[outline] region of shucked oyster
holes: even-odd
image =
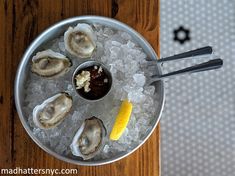
[[[55,52],[51,50],[44,50],[46,51],[38,52],[32,59],[32,66],[31,68],[32,72],[33,72],[41,76],[48,77],[50,77],[62,75],[68,71],[71,64],[70,60],[63,55],[59,53]]]
[[[83,23],[78,23],[76,27],[72,28],[73,27],[69,27],[67,31],[66,31],[64,35],[65,49],[70,53],[75,56],[81,57],[82,58],[86,58],[91,56],[96,47],[96,37],[92,28],[90,25]]]
[[[58,125],[63,121],[67,114],[70,110],[72,106],[72,98],[68,94],[63,92],[64,93],[59,93],[46,100],[40,105],[36,106],[33,111],[33,120],[36,126],[37,126],[42,129],[47,129],[52,128]]]
[[[92,158],[98,153],[102,150],[103,145],[104,141],[104,137],[106,134],[106,130],[101,120],[93,116],[93,117],[90,118],[85,120],[82,125],[77,132],[74,137],[71,145],[70,146],[71,150],[73,155],[82,157],[85,160]]]

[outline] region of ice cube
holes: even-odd
[[[145,85],[146,79],[144,75],[142,74],[134,74],[133,77],[134,81],[138,84],[136,85],[143,87]]]
[[[103,33],[103,35],[109,37],[113,35],[113,30],[111,28],[107,27],[105,27]]]
[[[63,52],[65,52],[65,47],[64,42],[59,42],[58,46],[59,44],[59,49]]]
[[[142,92],[141,89],[137,89],[128,93],[128,98],[131,102],[138,103],[143,102],[145,100],[145,96]]]
[[[155,88],[154,86],[153,86],[147,86],[144,91],[144,94],[152,96],[153,94],[154,96]]]
[[[122,32],[121,35],[122,38],[126,40],[131,40],[133,38],[126,32]]]
[[[105,153],[108,153],[109,151],[109,147],[110,149],[109,145],[105,145],[103,149],[104,154]]]
[[[127,46],[128,48],[132,48],[136,45],[131,41],[130,40],[127,42]]]
[[[111,42],[113,46],[118,46],[119,48],[122,44],[121,43],[116,41],[113,41]]]

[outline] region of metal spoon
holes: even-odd
[[[161,75],[156,75],[149,77],[151,78],[147,80],[146,84],[149,85],[155,82],[165,78],[173,77],[179,75],[185,74],[189,74],[199,72],[211,70],[217,69],[221,68],[223,64],[223,60],[219,58],[220,59],[214,59],[207,62],[206,62],[189,67],[188,67],[184,69],[180,70],[165,74]]]
[[[163,62],[175,60],[180,59],[194,57],[196,56],[200,56],[204,55],[211,54],[213,53],[213,50],[211,46],[207,46],[205,47],[204,47],[193,50],[186,52],[171,56],[163,58],[158,60],[158,62]]]
[[[213,53],[213,48],[211,46],[208,46],[200,48],[197,49],[182,53],[167,57],[159,59],[158,61],[157,59],[157,63],[161,63],[165,62],[170,61],[181,59],[189,58],[197,56],[208,55],[209,55]],[[156,63],[156,60],[150,60],[152,61],[148,61],[148,65],[150,66]]]
[[[162,80],[162,79],[171,77],[184,74],[189,74],[204,71],[216,69],[221,68],[223,64],[223,60],[219,58],[218,59],[214,59],[206,62],[189,67],[179,70],[169,73],[161,75],[154,75],[147,79],[146,84],[147,85],[149,85],[157,81]],[[170,61],[180,59],[196,56],[208,54],[210,54],[213,52],[212,47],[208,46],[206,47],[205,47],[194,50],[176,55],[164,58],[161,59],[157,61],[157,63],[162,62]],[[151,60],[150,62],[152,62]],[[155,62],[156,64],[156,61]]]

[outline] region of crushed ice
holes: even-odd
[[[95,24],[95,32],[97,36],[97,49],[92,58],[92,59],[100,61],[106,64],[109,68],[113,76],[113,86],[109,95],[97,103],[90,103],[78,98],[71,82],[71,78],[74,71],[78,64],[78,60],[66,52],[64,47],[63,36],[54,40],[47,45],[46,45],[44,49],[51,49],[66,55],[72,60],[73,65],[70,71],[63,76],[55,79],[45,79],[33,74],[30,72],[27,82],[25,103],[24,110],[29,117],[28,122],[35,136],[43,143],[60,154],[64,155],[68,155],[70,152],[69,146],[74,135],[82,123],[84,119],[94,115],[102,119],[107,129],[108,133],[110,132],[120,105],[120,100],[128,98],[133,104],[133,111],[127,127],[124,133],[118,141],[110,141],[108,140],[102,152],[93,159],[108,158],[123,152],[128,151],[137,145],[142,142],[143,138],[146,134],[148,129],[152,127],[149,123],[154,117],[156,105],[158,104],[155,98],[155,86],[144,86],[146,79],[145,75],[146,71],[142,66],[146,61],[146,55],[140,47],[133,41],[128,33],[121,31],[117,31],[111,28]],[[44,100],[61,91],[65,91],[73,96],[73,107],[71,112],[61,124],[53,129],[47,130],[42,130],[36,127],[35,126],[32,120],[32,113],[33,109],[36,105],[41,104]]]

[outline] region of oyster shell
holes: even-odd
[[[33,113],[33,120],[36,126],[37,126],[42,129],[49,129],[55,127],[61,123],[64,119],[69,111],[71,110],[72,104],[72,97],[66,93],[62,92],[63,93],[59,93],[46,100],[40,105],[38,105],[34,108]]]
[[[71,64],[70,60],[63,55],[59,53],[55,52],[51,50],[46,50],[44,51],[38,52],[32,59],[32,66],[31,68],[32,72],[33,72],[41,76],[47,77],[51,77],[58,76],[62,75],[68,71]]]
[[[76,27],[72,28],[73,27],[69,27],[67,31],[66,31],[64,35],[65,49],[70,53],[75,56],[83,58],[86,58],[91,56],[96,47],[96,37],[92,28],[90,25],[83,23],[79,23]]]
[[[102,150],[104,142],[104,137],[106,134],[106,130],[101,120],[93,116],[93,117],[90,118],[85,120],[77,132],[74,137],[71,145],[70,146],[71,150],[73,155],[82,157],[85,160],[92,158]]]

